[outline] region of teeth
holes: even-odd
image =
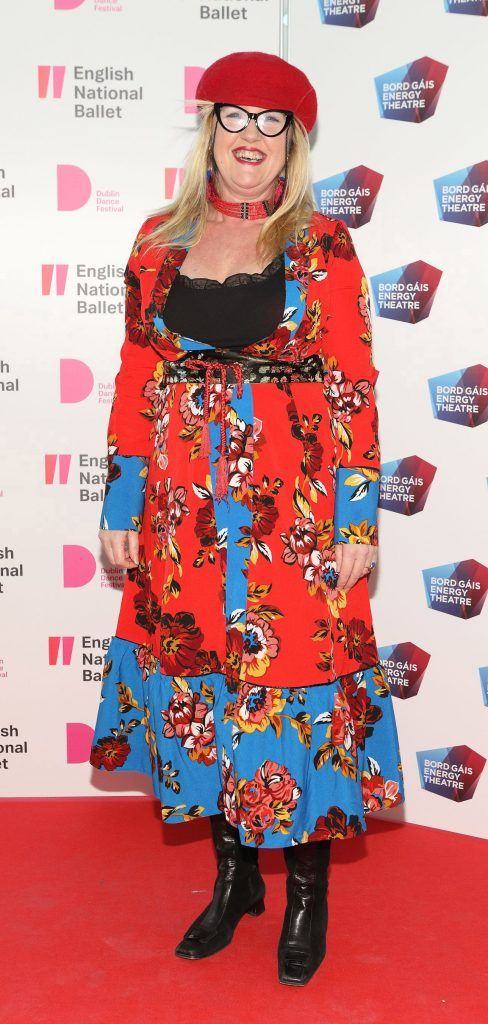
[[[236,155],[241,158],[255,162],[259,162],[263,159],[263,155],[256,155],[244,150],[236,150]]]

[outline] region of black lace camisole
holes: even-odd
[[[283,254],[276,256],[260,273],[238,273],[230,275],[222,282],[207,278],[190,278],[178,272],[175,276],[164,306],[164,321],[169,330],[191,339],[220,347],[239,349],[272,335],[284,316],[285,300],[285,281],[284,258]]]

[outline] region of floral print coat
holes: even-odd
[[[213,382],[210,395],[210,454],[202,458],[203,383],[168,383],[166,376],[175,362],[210,346],[171,332],[164,323],[165,299],[188,249],[168,246],[156,259],[144,240],[159,218],[149,217],[138,232],[126,268],[126,329],[108,427],[109,468],[101,526],[140,531],[139,566],[127,571],[115,635],[137,644],[148,666],[159,659],[161,673],[184,678],[222,672],[229,691],[244,683],[273,687],[312,687],[378,664],[379,659],[371,614],[367,577],[361,577],[347,593],[338,589],[334,543],[376,544],[380,457],[374,386],[378,373],[373,362],[368,284],[346,223],[314,212],[309,225],[285,250],[286,298],[283,319],[273,335],[240,350],[255,357],[296,363],[312,354],[320,357],[323,373],[321,381],[244,383],[240,398],[233,384],[223,396],[221,382]],[[227,404],[228,487],[226,503],[214,501],[221,401]],[[123,508],[115,502],[116,483],[123,478],[126,498]]]

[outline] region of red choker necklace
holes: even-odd
[[[227,201],[223,199],[217,194],[212,178],[208,179],[206,194],[208,199],[216,209],[228,216],[235,217],[248,220],[252,220],[270,216],[279,204],[283,195],[284,189],[284,179],[280,177],[274,192],[273,201],[267,200],[262,201],[240,202]]]

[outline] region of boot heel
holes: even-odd
[[[247,910],[247,914],[254,916],[260,916],[265,910],[265,905],[264,900],[265,899],[261,898]]]

